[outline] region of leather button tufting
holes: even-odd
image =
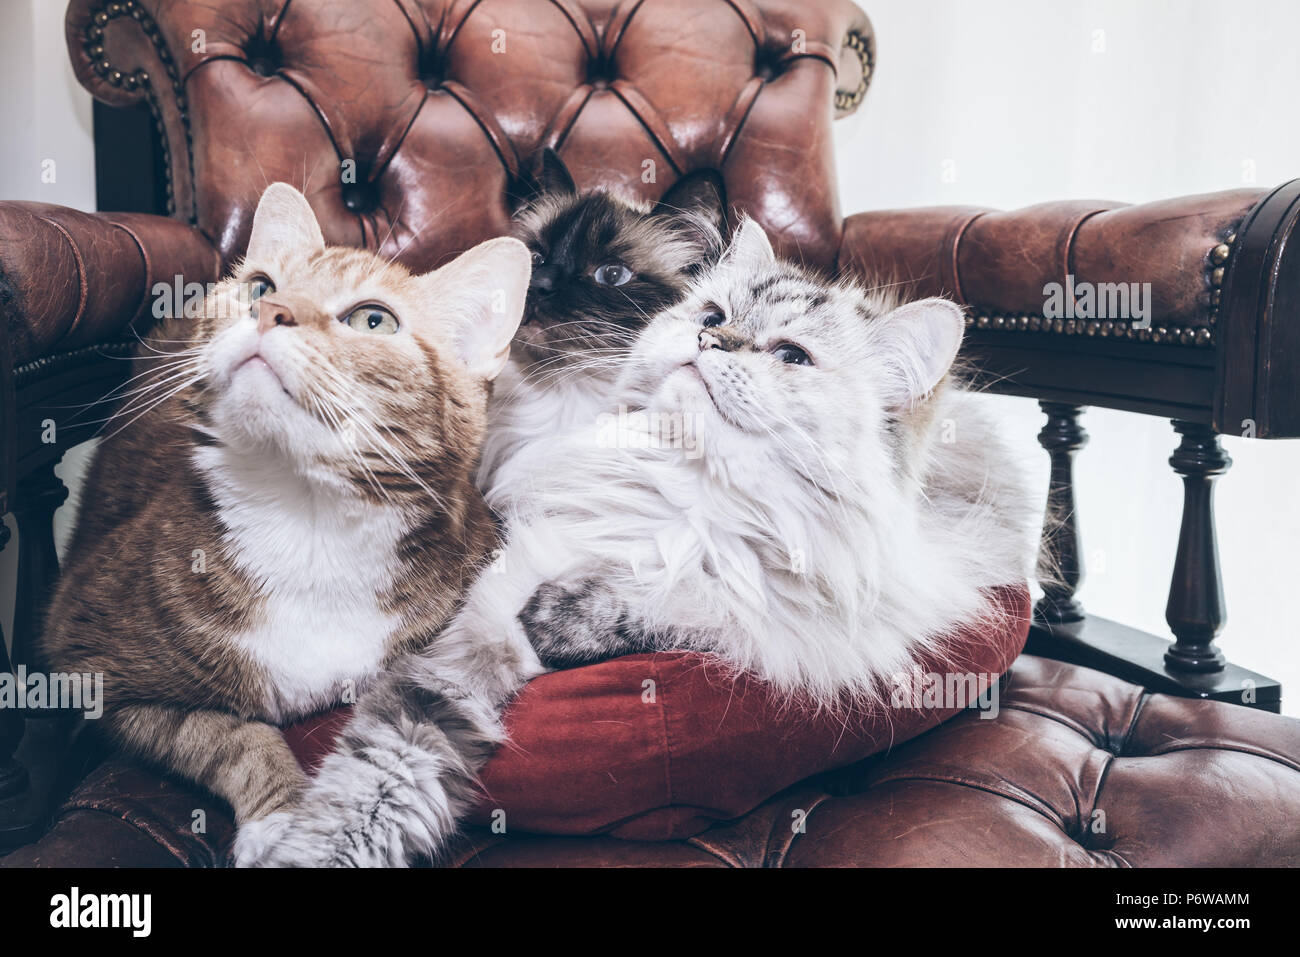
[[[357,183],[355,184],[346,184],[342,187],[341,196],[343,204],[350,212],[358,214],[364,213],[372,209],[375,205],[375,191],[372,183]]]
[[[418,79],[428,90],[438,90],[442,85],[445,78],[442,63],[436,61],[432,54],[427,53],[420,58],[418,69]]]
[[[765,82],[769,82],[778,77],[785,71],[785,64],[783,60],[784,51],[763,47],[758,47],[755,52],[754,74]]]
[[[608,88],[617,78],[617,73],[612,59],[602,56],[593,58],[588,62],[587,75],[588,84],[598,89]]]
[[[361,222],[392,198],[418,230],[400,256],[407,264],[431,265],[508,228],[520,170],[531,166],[541,145],[562,146],[582,185],[621,189],[651,202],[663,192],[662,180],[703,166],[723,169],[730,203],[759,215],[778,248],[824,270],[833,266],[841,245],[841,218],[835,202],[828,102],[837,102],[836,69],[843,59],[846,85],[859,83],[858,59],[845,36],[871,37],[866,19],[850,0],[803,4],[772,0],[701,4],[678,0],[615,4],[605,0],[565,0],[554,3],[396,3],[391,0],[273,3],[262,0],[135,0],[142,17],[93,18],[115,0],[71,0],[79,75],[102,99],[115,105],[142,99],[140,67],[151,74],[148,99],[162,120],[175,213],[217,239],[223,262],[239,257],[251,211],[243,208],[272,178],[299,184],[310,174],[339,199],[321,227],[331,243],[362,244],[372,224]],[[355,190],[334,171],[348,158],[365,159],[355,182],[391,177],[383,184]],[[231,133],[247,129],[250,143],[231,143]],[[794,122],[802,149],[786,148]],[[232,148],[250,161],[228,162]]]
[[[271,43],[260,37],[254,37],[249,43],[245,52],[246,57],[249,67],[260,76],[267,77],[274,75],[282,64],[278,49]]]

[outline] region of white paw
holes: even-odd
[[[269,868],[358,868],[403,866],[405,861],[382,844],[343,808],[326,804],[307,804],[286,812],[278,812],[240,828],[233,850],[235,866]]]
[[[293,813],[289,811],[279,811],[245,824],[239,828],[231,852],[234,867],[253,867],[260,866],[278,844],[289,828]]]

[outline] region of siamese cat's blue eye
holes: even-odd
[[[248,281],[250,302],[261,298],[265,295],[275,291],[275,286],[268,278],[259,275]]]
[[[804,349],[789,342],[779,344],[771,350],[772,354],[781,361],[787,364],[810,366],[814,364]]]
[[[714,308],[705,310],[701,315],[700,320],[703,327],[714,327],[722,325],[725,321],[725,317],[720,310]]]
[[[356,331],[385,335],[390,335],[398,331],[399,324],[395,316],[388,310],[378,306],[371,305],[357,308],[343,318],[343,322]]]
[[[632,272],[620,263],[608,263],[597,268],[593,275],[593,279],[599,284],[610,286],[622,286],[632,278]]]

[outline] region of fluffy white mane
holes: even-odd
[[[565,420],[556,404],[512,414],[510,433],[500,432],[483,478],[489,504],[506,519],[509,531],[501,577],[482,585],[497,592],[504,626],[538,583],[604,578],[647,631],[674,636],[674,646],[713,653],[733,669],[753,671],[791,697],[820,705],[879,701],[883,681],[909,670],[920,651],[942,652],[956,630],[994,614],[989,588],[1026,582],[1034,549],[1029,499],[990,423],[974,401],[945,376],[961,336],[960,316],[950,303],[932,300],[899,308],[852,285],[825,283],[773,258],[761,231],[748,223],[720,264],[704,275],[681,304],[655,318],[605,393],[590,384]],[[705,345],[716,318],[726,345]],[[787,349],[792,342],[807,352],[807,365]]]

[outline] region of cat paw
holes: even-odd
[[[267,859],[273,849],[279,844],[290,827],[292,819],[292,811],[279,811],[245,824],[239,828],[231,851],[231,864],[236,867],[253,867],[262,866],[262,862]]]
[[[289,812],[279,812],[242,827],[235,841],[234,862],[236,867],[283,868],[363,868],[403,866],[405,862],[400,856],[395,857],[381,843],[366,837],[366,829],[347,819],[343,809],[327,805],[316,807],[308,805]]]

